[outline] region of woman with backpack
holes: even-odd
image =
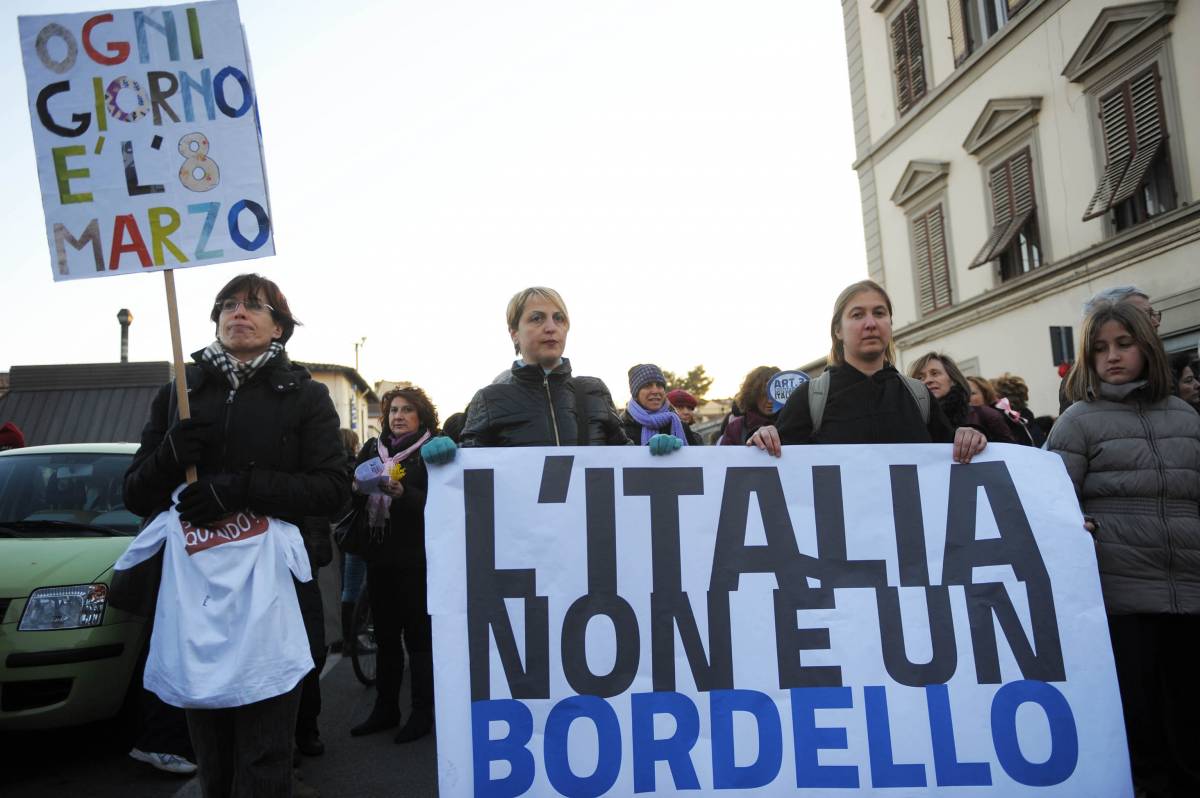
[[[756,430],[747,443],[778,457],[784,444],[954,443],[953,455],[956,462],[968,462],[986,446],[986,436],[971,427],[954,428],[923,383],[900,374],[892,364],[895,358],[892,336],[892,303],[883,288],[869,279],[852,284],[843,290],[836,301],[830,325],[832,347],[826,372],[795,389],[779,414],[777,425],[766,425]]]

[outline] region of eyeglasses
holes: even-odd
[[[1151,320],[1155,323],[1161,322],[1162,316],[1162,311],[1151,308],[1148,311],[1148,315]]]
[[[239,306],[244,308],[248,312],[257,312],[262,311],[273,312],[276,310],[270,305],[254,299],[245,300],[227,299],[213,304],[220,312],[231,313],[236,312]]]

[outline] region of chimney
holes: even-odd
[[[120,363],[128,363],[128,335],[129,327],[133,319],[133,314],[127,309],[122,308],[118,313],[117,317],[121,327]]]

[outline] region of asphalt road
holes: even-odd
[[[0,735],[0,794],[8,798],[39,798],[86,795],[92,798],[201,798],[196,780],[165,774],[127,757],[130,740],[113,722],[50,732]],[[335,655],[330,658],[322,683],[321,733],[327,749],[323,757],[301,758],[299,773],[302,781],[317,788],[323,798],[413,796],[437,796],[435,735],[402,746],[392,743],[392,733],[386,732],[364,738],[350,738],[349,728],[368,714],[374,699],[374,690],[357,683],[349,662]],[[407,715],[407,676],[401,705]]]

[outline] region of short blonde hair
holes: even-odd
[[[534,286],[519,291],[509,300],[506,310],[506,319],[509,332],[513,334],[517,330],[526,305],[534,297],[548,301],[560,310],[566,319],[566,325],[569,330],[570,318],[564,301],[559,293],[551,288],[540,286]],[[514,351],[519,354],[520,350],[518,345],[514,343]]]
[[[877,292],[883,297],[890,317],[893,312],[892,303],[889,296],[882,286],[870,279],[854,283],[844,289],[836,299],[830,325],[831,335],[831,348],[829,359],[830,365],[843,365],[845,362],[843,341],[837,335],[841,328],[841,317],[850,301],[859,294],[869,291]],[[885,352],[885,359],[890,363],[894,363],[896,359],[896,351],[893,341],[889,337]]]

